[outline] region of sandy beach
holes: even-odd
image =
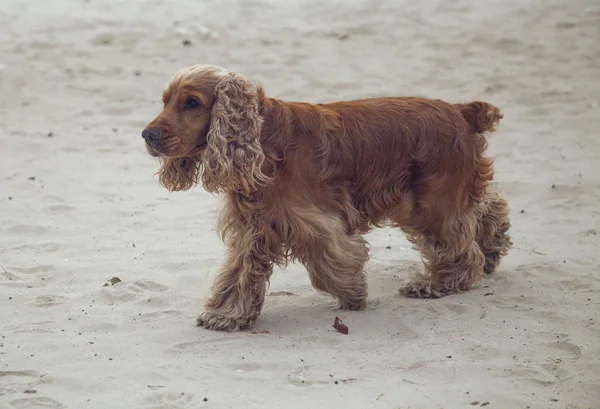
[[[196,408],[381,408],[596,409],[600,407],[600,31],[600,3],[595,0],[464,0],[398,1],[236,0],[218,1],[114,0],[3,0],[0,6],[0,408],[140,408],[173,409]],[[418,95],[460,102],[482,99],[501,108],[505,117],[489,141],[499,188],[510,202],[514,247],[497,271],[468,292],[435,300],[408,299],[396,290],[423,268],[419,257],[398,229],[382,228],[366,235],[370,245],[368,309],[361,312],[332,311],[331,299],[314,291],[303,266],[294,264],[274,272],[264,309],[253,332],[220,333],[194,326],[225,249],[214,228],[221,200],[198,187],[187,192],[169,193],[156,181],[157,161],[146,153],[140,131],[162,109],[161,93],[175,71],[195,63],[222,65],[260,83],[270,97],[319,102],[387,95]],[[331,328],[336,315],[350,328],[347,336]]]

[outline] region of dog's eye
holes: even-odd
[[[200,106],[200,102],[195,98],[191,97],[188,97],[186,101],[185,108],[187,110],[192,110],[197,108]]]

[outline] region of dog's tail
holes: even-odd
[[[476,133],[493,132],[496,128],[499,122],[503,117],[503,115],[498,108],[488,103],[479,101],[476,101],[465,104],[457,104],[463,116],[469,125],[472,132]]]

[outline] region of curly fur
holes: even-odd
[[[250,328],[261,312],[267,286],[275,264],[283,266],[292,260],[304,263],[315,288],[336,298],[338,308],[357,310],[365,308],[368,291],[364,271],[368,256],[367,243],[362,236],[371,229],[388,224],[401,228],[422,255],[426,274],[399,289],[404,294],[416,297],[438,297],[467,290],[487,273],[491,273],[510,249],[508,205],[493,187],[493,163],[486,155],[487,141],[484,134],[494,130],[502,116],[497,107],[482,101],[453,105],[444,101],[410,97],[380,98],[322,104],[288,102],[266,97],[263,90],[237,74],[216,67],[196,66],[183,71],[170,84],[168,93],[175,94],[191,86],[212,101],[209,125],[200,122],[192,134],[207,145],[201,153],[178,158],[162,158],[161,183],[171,190],[185,190],[200,180],[207,191],[225,193],[225,206],[220,215],[219,229],[228,251],[198,324],[212,329],[233,331]],[[180,114],[178,105],[173,105],[163,119],[154,121],[168,129]]]
[[[198,183],[202,160],[197,156],[195,157],[174,158],[164,157],[160,158],[161,167],[158,173],[159,181],[164,187],[170,191],[184,191],[189,189]]]
[[[260,143],[260,136],[262,124],[262,119],[259,113],[259,104],[257,91],[253,84],[241,76],[233,73],[220,79],[215,88],[215,99],[212,112],[210,129],[207,136],[208,146],[203,155],[202,161],[205,167],[202,177],[203,185],[207,191],[214,192],[235,191],[248,194],[270,179],[262,173],[264,155]]]

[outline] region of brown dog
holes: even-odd
[[[492,187],[493,163],[485,154],[487,143],[483,133],[493,130],[502,116],[497,108],[485,102],[454,104],[422,98],[378,98],[318,105],[282,101],[264,96],[263,90],[240,75],[218,67],[199,65],[177,72],[163,95],[164,109],[142,132],[149,153],[161,160],[160,181],[168,190],[187,190],[200,180],[206,191],[226,193],[226,205],[218,226],[228,249],[227,258],[216,279],[204,313],[198,317],[197,324],[207,328],[231,331],[250,328],[262,310],[267,284],[275,264],[284,265],[292,259],[304,263],[315,288],[336,297],[338,309],[360,310],[366,306],[367,290],[364,267],[369,255],[363,233],[387,223],[402,229],[424,258],[427,275],[400,288],[401,293],[416,297],[438,297],[467,290],[485,274],[493,271],[511,246],[507,203]]]

